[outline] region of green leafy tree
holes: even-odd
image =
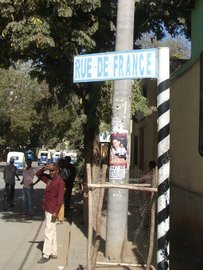
[[[136,40],[135,44],[142,49],[152,48],[152,47],[156,48],[161,47],[169,47],[170,49],[170,57],[173,61],[174,58],[179,59],[188,59],[190,58],[191,48],[191,44],[189,40],[183,35],[180,35],[176,37],[172,37],[169,33],[166,37],[160,40],[157,40],[156,35],[155,33],[151,32],[149,33],[143,33],[140,38]]]
[[[143,96],[141,92],[140,81],[138,80],[133,82],[132,93],[132,105],[131,109],[132,113],[132,116],[135,116],[137,112],[141,112],[142,113],[144,117],[149,117],[155,110],[156,112],[156,107],[149,104],[149,100],[145,97]]]
[[[161,39],[165,36],[167,32],[174,37],[178,36],[180,33],[185,34],[186,38],[190,38],[191,34],[191,9],[194,5],[194,1],[170,0],[153,0],[155,1],[147,0],[143,1],[139,0],[135,0],[135,40],[141,37],[142,33],[151,32],[155,33],[157,40]]]
[[[34,145],[33,134],[33,128],[35,123],[39,121],[38,113],[35,108],[35,104],[41,100],[49,95],[48,89],[46,84],[44,83],[39,84],[36,79],[32,80],[28,74],[24,73],[20,70],[9,69],[9,70],[0,69],[0,117],[1,119],[0,124],[1,128],[0,135],[0,144],[1,148],[5,148],[5,146],[16,149],[30,147],[28,146]]]
[[[84,137],[84,149],[87,162],[98,162],[98,151],[92,151],[95,146],[94,140],[98,141],[99,125],[110,118],[104,111],[108,109],[108,95],[105,101],[103,84],[88,84],[72,85],[73,56],[78,54],[85,53],[108,51],[114,50],[115,44],[115,28],[117,5],[117,0],[106,1],[100,0],[50,0],[40,1],[0,0],[0,67],[9,67],[20,58],[25,62],[32,59],[32,75],[48,82],[51,97],[42,99],[35,104],[37,113],[33,118],[32,134],[34,139],[39,135],[38,130],[44,130],[39,137],[40,141],[45,141],[49,144],[53,144],[64,135],[69,139],[75,140],[68,129],[77,130],[82,142]],[[165,34],[165,29],[174,35],[182,31],[190,36],[190,10],[188,4],[179,0],[167,1],[169,0],[143,1],[135,0],[135,39],[139,38],[142,32],[153,31],[158,39],[162,38]],[[9,124],[10,119],[4,118],[5,126]],[[26,130],[31,129],[24,119]],[[70,104],[74,100],[74,109]],[[78,126],[82,124],[83,132]],[[65,120],[62,115],[71,121]]]

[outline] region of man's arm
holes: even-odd
[[[35,183],[35,184],[39,182],[41,180],[46,183],[49,179],[49,174],[44,173],[45,171],[49,169],[49,165],[47,165],[41,168],[41,169],[36,172],[36,177],[37,175],[38,179]]]
[[[5,172],[6,168],[4,168],[3,171],[3,179],[5,179]]]
[[[38,183],[41,179],[39,178],[34,182],[29,185],[32,186],[33,186]]]
[[[19,175],[18,174],[18,170],[16,166],[15,176],[16,176],[18,181],[20,181]]]

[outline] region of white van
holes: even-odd
[[[14,165],[17,167],[19,174],[23,174],[22,173],[25,167],[25,154],[22,152],[12,151],[13,152],[9,152],[7,155],[7,164],[11,163],[10,162],[10,159],[13,158],[14,160]]]

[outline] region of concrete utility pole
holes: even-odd
[[[130,143],[130,133],[131,111],[131,104],[132,80],[118,80],[114,82],[114,87],[112,119],[111,146],[109,173],[109,180],[111,183],[124,184],[128,183],[129,179],[129,171],[130,159],[129,155]],[[128,194],[128,190],[120,189],[112,189],[114,188],[108,190],[108,211],[107,228],[106,251],[106,257],[108,257],[112,260],[122,260],[127,233]],[[133,35],[134,31],[134,0],[118,0],[117,15],[116,49],[116,51],[121,51],[132,50],[134,39]],[[123,65],[120,61],[119,65]]]

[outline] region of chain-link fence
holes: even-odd
[[[108,266],[117,266],[124,267],[120,269],[126,269],[125,267],[133,267],[133,269],[155,269],[156,263],[156,220],[157,180],[157,170],[155,169],[152,175],[150,184],[148,178],[147,185],[142,171],[137,170],[131,171],[129,184],[125,186],[129,191],[128,220],[127,242],[126,245],[125,254],[122,262],[112,262],[107,258],[105,258],[106,224],[108,215],[107,211],[108,199],[107,192],[108,194],[108,188],[112,188],[112,185],[106,181],[106,168],[103,168],[100,184],[91,184],[91,179],[88,183],[88,189],[89,201],[88,205],[89,213],[88,254],[88,270],[92,270],[102,265],[103,267]]]

